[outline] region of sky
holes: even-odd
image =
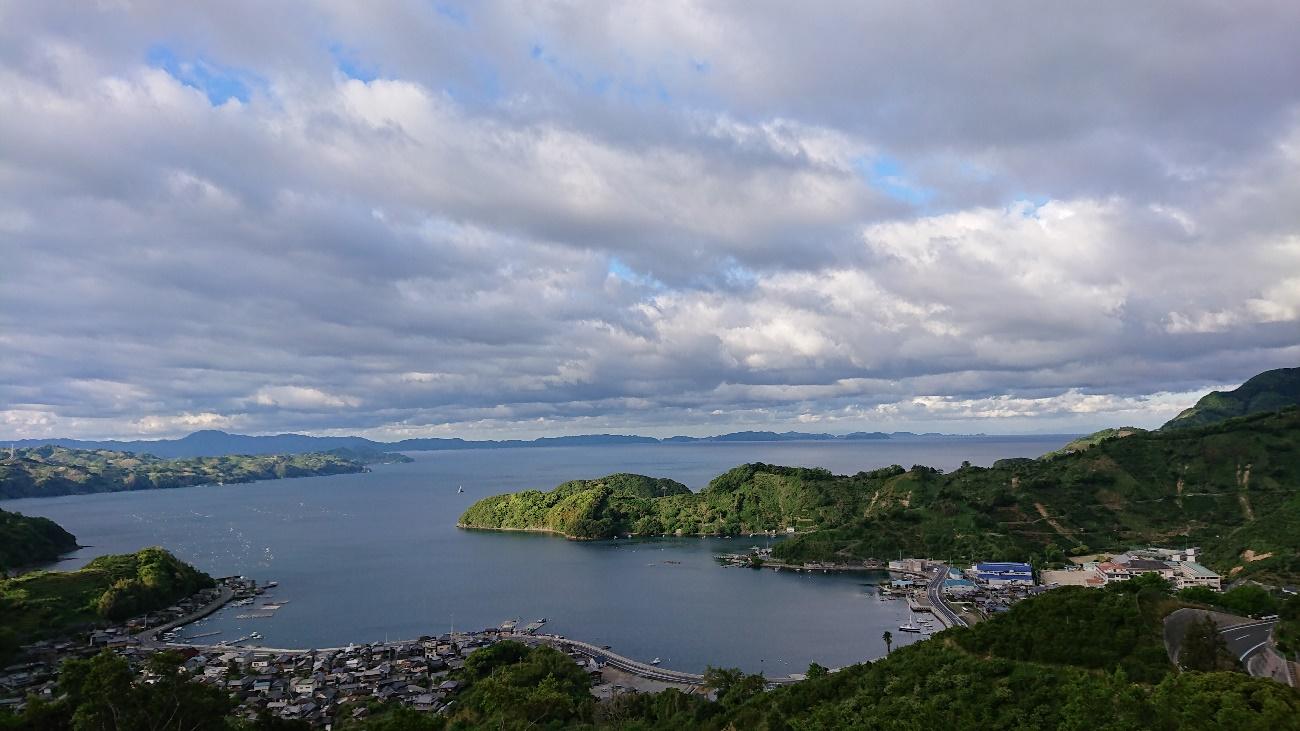
[[[1158,426],[1211,388],[1231,387],[1262,370],[1300,364],[1300,4],[1288,2],[1074,3],[649,2],[627,3],[284,0],[35,2],[0,0],[0,437],[173,437],[199,429],[405,437],[523,438],[574,433],[711,434],[743,429],[1078,433],[1115,425]]]

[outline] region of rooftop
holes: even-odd
[[[1198,563],[1190,562],[1182,562],[1180,565],[1183,571],[1198,577],[1209,578],[1215,578],[1220,576],[1217,573]]]
[[[976,570],[981,573],[1031,573],[1032,569],[1030,565],[1026,563],[1014,562],[984,562],[976,564]]]

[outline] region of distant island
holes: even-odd
[[[180,487],[208,484],[249,482],[261,480],[364,472],[367,468],[365,461],[343,455],[324,453],[291,455],[203,457],[183,459],[163,459],[152,455],[100,449],[74,449],[49,445],[39,447],[0,451],[0,499],[6,499]]]
[[[748,463],[722,474],[697,493],[644,476],[623,474],[568,482],[548,492],[529,491],[486,498],[469,507],[458,523],[464,528],[548,531],[579,540],[628,535],[741,535],[772,532],[789,537],[774,547],[774,556],[787,561],[856,561],[906,555],[1059,561],[1062,557],[1149,543],[1202,545],[1206,562],[1226,576],[1293,583],[1300,579],[1300,531],[1300,407],[1283,402],[1283,410],[1225,419],[1195,427],[1154,430],[1125,429],[1104,431],[1037,459],[1004,459],[985,469],[966,464],[949,473],[923,466],[894,466],[844,477],[823,470]]]
[[[148,454],[165,458],[236,455],[287,454],[346,451],[364,455],[389,454],[397,452],[573,446],[595,446],[651,444],[726,443],[758,443],[804,441],[833,442],[877,441],[895,439],[944,439],[985,437],[985,434],[961,435],[903,432],[856,432],[840,435],[821,433],[757,431],[742,431],[703,437],[675,436],[664,438],[616,434],[595,434],[537,438],[532,440],[467,440],[459,438],[415,438],[392,442],[380,442],[357,436],[335,436],[321,437],[297,434],[255,436],[232,434],[216,430],[203,430],[178,439],[122,441],[91,441],[61,438],[16,440],[10,443],[16,447],[28,448],[52,445],[78,449],[102,449]]]
[[[52,520],[42,517],[31,517],[12,512],[0,510],[0,579],[7,574],[38,564],[53,562],[62,555],[78,548],[75,537]]]

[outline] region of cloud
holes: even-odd
[[[1200,391],[1300,360],[1300,90],[1300,54],[1286,36],[1298,11],[1275,3],[1228,9],[1213,3],[1119,11],[942,9],[922,3],[884,10],[834,2],[797,16],[760,7],[676,2],[597,8],[489,2],[450,14],[424,2],[253,4],[15,4],[0,12],[0,428],[16,436],[173,435],[197,428],[496,436],[588,431],[715,432],[743,426],[1021,431],[1157,424]]]

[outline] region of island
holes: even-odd
[[[151,455],[100,449],[76,449],[48,445],[39,447],[11,450],[0,454],[0,499],[6,499],[180,487],[209,484],[242,483],[262,480],[365,472],[370,461],[387,461],[388,455],[310,454],[201,457],[178,459],[163,459]]]

